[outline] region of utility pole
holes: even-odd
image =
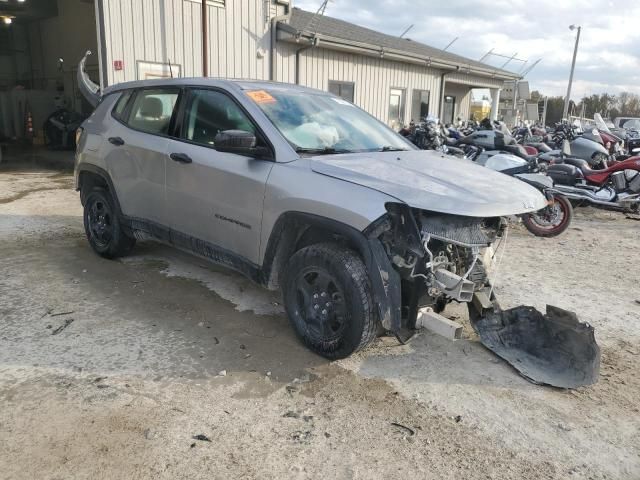
[[[207,0],[202,0],[202,59],[202,65],[203,69],[202,73],[203,77],[208,77],[208,30],[207,7]]]
[[[580,37],[581,31],[581,26],[572,25],[568,28],[573,31],[577,28],[577,32],[574,50],[571,69],[570,74],[567,92],[564,103],[563,118],[568,118],[568,113],[572,84],[575,66]]]

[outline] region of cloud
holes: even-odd
[[[526,65],[514,59],[506,68],[517,72],[529,66],[539,58],[543,59],[527,76],[532,88],[549,95],[565,95],[576,33],[567,27],[572,24],[582,26],[572,97],[579,98],[585,94],[606,92],[615,93],[626,90],[640,93],[640,29],[637,22],[640,17],[640,1],[612,0],[535,0],[450,0],[446,2],[435,2],[423,0],[332,0],[328,6],[325,14],[393,35],[399,35],[410,25],[414,25],[407,35],[412,39],[441,49],[456,37],[460,38],[448,49],[453,53],[479,60],[489,50],[509,56],[517,53],[517,58],[529,61]],[[321,0],[294,0],[296,6],[315,13]],[[506,58],[491,56],[485,61],[498,67],[505,63]]]

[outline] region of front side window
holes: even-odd
[[[346,100],[352,103],[354,102],[354,84],[350,82],[342,82],[329,80],[328,84],[328,88],[329,92]]]
[[[237,104],[226,94],[212,90],[192,90],[187,107],[183,135],[186,140],[205,145],[215,146],[215,138],[218,133],[228,130],[243,130],[256,135],[256,129],[250,120]]]
[[[359,108],[342,99],[325,94],[279,88],[273,88],[266,90],[254,90],[245,92],[262,110],[274,125],[298,152],[321,153],[344,153],[370,151],[399,150],[414,149],[406,140],[373,117]]]
[[[148,133],[164,135],[168,134],[172,114],[180,92],[176,89],[146,89],[138,91],[131,110],[128,121],[128,125],[134,128]]]

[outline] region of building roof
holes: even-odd
[[[386,34],[338,19],[314,14],[294,7],[286,24],[291,29],[306,36],[330,37],[360,44],[365,44],[385,50],[392,50],[405,53],[414,57],[420,57],[434,61],[439,61],[449,64],[468,68],[474,73],[494,74],[502,77],[519,78],[518,74],[497,68],[490,65],[407,39]]]

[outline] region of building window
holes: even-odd
[[[354,101],[354,83],[348,82],[342,82],[329,80],[328,84],[328,88],[329,92],[346,100],[353,103]]]
[[[390,90],[389,109],[388,122],[391,127],[398,130],[402,127],[404,123],[405,101],[405,93],[404,89],[392,88]]]
[[[443,114],[443,118],[441,119],[442,123],[447,124],[453,124],[455,112],[456,96],[444,96]]]
[[[412,109],[412,120],[416,122],[422,121],[426,117],[429,115],[429,106],[430,92],[427,90],[413,90]]]

